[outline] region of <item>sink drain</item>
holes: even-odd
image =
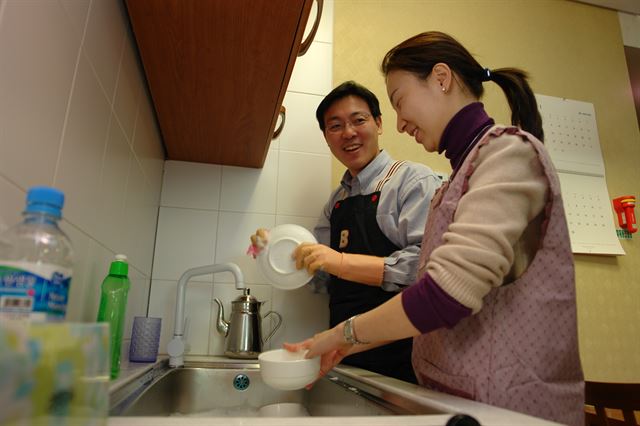
[[[244,374],[238,374],[233,380],[233,385],[236,390],[242,391],[246,390],[249,386],[250,384],[250,380],[248,376]]]

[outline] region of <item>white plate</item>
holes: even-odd
[[[289,290],[298,288],[304,285],[311,280],[312,276],[304,269],[296,269],[295,261],[292,257],[292,253],[301,242],[317,243],[317,241],[312,233],[303,227],[295,224],[285,224],[273,228],[269,233],[269,240],[266,246],[257,257],[259,267],[261,271],[273,286],[285,290]]]

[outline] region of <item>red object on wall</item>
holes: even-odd
[[[630,233],[635,233],[638,229],[634,212],[636,200],[635,196],[626,195],[628,196],[623,196],[613,199],[613,205],[617,215],[620,228],[627,230]]]

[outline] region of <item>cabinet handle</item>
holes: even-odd
[[[281,117],[281,121],[279,126],[278,127],[274,132],[272,138],[273,139],[277,138],[283,129],[284,127],[286,116],[286,109],[283,104],[280,108],[279,115]]]
[[[305,40],[301,43],[299,51],[297,56],[303,56],[307,52],[310,47],[312,43],[318,28],[322,14],[323,4],[324,0],[315,0],[317,4],[317,9],[318,9],[316,18],[313,26],[310,32]]]

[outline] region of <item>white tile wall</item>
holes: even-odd
[[[147,182],[161,182],[164,164],[164,147],[158,142],[161,137],[155,118],[154,110],[150,103],[145,103],[139,106],[137,119],[135,123],[134,132],[131,141],[133,150],[136,154],[135,158],[142,171]],[[159,199],[159,193],[154,191],[154,195],[157,194]]]
[[[279,150],[269,149],[264,165],[261,169],[249,169],[241,167],[223,166],[222,171],[222,180],[220,209],[224,211],[261,213],[276,214],[276,198],[279,167],[278,168]]]
[[[186,269],[214,263],[215,255],[218,218],[219,212],[215,210],[202,210],[168,207],[161,207],[158,222],[158,227],[154,260],[153,279],[177,280]],[[210,280],[202,277],[195,277],[195,281]]]
[[[284,103],[287,107],[287,118],[286,125],[283,129],[279,137],[279,148],[282,150],[306,153],[330,154],[330,150],[320,130],[315,115],[317,107],[322,100],[324,96],[313,94],[301,93],[289,91],[285,94]]]
[[[129,170],[133,156],[124,133],[116,120],[111,120],[108,135],[100,179],[100,196],[97,204],[98,208],[96,234],[99,241],[105,242],[108,247],[118,247],[118,243],[125,237],[122,226],[125,222],[125,214],[124,210],[128,184]]]
[[[69,24],[69,17],[57,2],[47,0],[24,2],[6,0],[3,5],[0,26],[0,117],[0,169],[4,177],[9,178],[23,189],[34,185],[52,182],[68,106],[81,40]]]
[[[69,17],[74,30],[79,37],[83,37],[86,25],[86,19],[91,2],[91,0],[59,0],[60,3]]]
[[[298,58],[291,76],[288,88],[288,91],[323,95],[328,93],[332,88],[331,78],[332,74],[332,43],[319,42],[314,41],[311,47],[304,56]],[[327,74],[325,75],[325,69]]]
[[[95,233],[98,225],[98,217],[95,210],[100,201],[101,195],[96,189],[100,187],[100,176],[111,115],[110,105],[101,88],[89,62],[81,56],[79,62],[69,105],[68,116],[61,146],[61,151],[53,181],[56,186],[67,194],[64,210],[65,217],[89,234]]]
[[[306,216],[317,216],[326,202],[329,194],[319,188],[319,183],[325,183],[328,188],[330,177],[325,175],[330,172],[331,160],[329,155],[314,154],[286,151],[280,151],[280,172],[278,178],[277,213],[285,215]]]
[[[21,188],[2,175],[0,175],[0,193],[2,197],[2,202],[0,202],[0,232],[3,232],[8,227],[18,222],[21,218],[21,213],[24,208],[25,194]]]
[[[618,12],[618,16],[620,24],[623,41],[623,44],[626,46],[640,48],[640,15],[633,15],[625,13]]]
[[[132,316],[147,314],[153,250],[164,156],[143,73],[135,52],[134,40],[129,28],[123,1],[116,0],[0,0],[0,200],[0,228],[16,223],[20,218],[27,189],[35,185],[50,185],[62,189],[67,197],[61,227],[70,237],[76,254],[67,319],[74,321],[95,321],[99,298],[99,288],[114,254],[123,252],[129,256],[131,287],[124,335],[130,339]]]
[[[125,198],[124,215],[125,219],[121,226],[116,230],[122,237],[119,242],[119,246],[124,248],[115,251],[123,251],[129,255],[130,261],[146,274],[151,270],[158,212],[159,194],[161,178],[159,173],[156,189],[148,183],[135,154],[130,163],[128,183]]]
[[[138,107],[141,98],[146,95],[144,88],[144,77],[140,71],[137,54],[134,45],[130,43],[124,43],[122,55],[121,65],[118,78],[118,84],[115,95],[114,103],[115,117],[127,138],[132,139]],[[127,39],[132,40],[133,36],[127,31]]]
[[[161,202],[162,206],[213,210],[217,210],[219,206],[221,170],[221,166],[215,165],[174,161],[167,161],[165,165],[165,170]]]
[[[283,316],[283,324],[266,345],[266,349],[280,347],[282,342],[300,340],[328,327],[328,300],[326,295],[313,293],[305,287],[291,292],[275,290],[257,268],[255,260],[246,255],[250,235],[259,227],[271,228],[277,224],[296,223],[312,229],[331,190],[331,156],[315,118],[315,110],[322,97],[331,90],[333,21],[333,1],[327,1],[316,39],[306,55],[297,59],[284,103],[287,108],[286,126],[278,139],[272,143],[263,169],[255,169],[171,161],[166,162],[153,273],[150,308],[152,315],[164,317],[160,352],[166,352],[166,346],[173,333],[177,279],[186,268],[212,263],[234,262],[241,268],[247,286],[255,297],[264,302],[262,314],[274,309]],[[225,340],[216,330],[217,307],[212,298],[219,298],[223,304],[227,321],[230,317],[231,302],[241,294],[235,287],[231,273],[219,273],[214,276],[195,277],[187,287],[186,307],[190,328],[187,338],[193,354],[224,354]],[[276,322],[271,317],[263,322],[263,334],[265,338]]]
[[[99,81],[108,99],[113,100],[120,65],[125,34],[125,28],[126,14],[124,2],[99,0],[91,2],[91,11],[87,25],[87,29],[84,41],[85,48],[83,52],[90,60],[96,72]]]

